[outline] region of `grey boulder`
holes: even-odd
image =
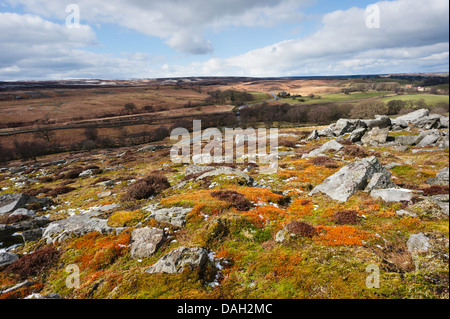
[[[144,271],[149,274],[164,273],[170,274],[181,273],[185,267],[189,267],[191,269],[202,268],[206,263],[208,259],[208,255],[207,250],[198,247],[190,248],[183,247],[179,247],[165,255],[160,259],[152,266]]]
[[[342,202],[346,202],[348,198],[360,190],[365,190],[370,191],[381,185],[394,185],[390,180],[391,175],[381,164],[375,156],[373,156],[352,163],[342,168],[337,172],[328,178],[321,184],[315,187],[309,194],[310,196],[320,192],[324,193],[333,199]],[[371,179],[375,176],[376,180],[371,183]],[[369,184],[372,189],[366,189]]]
[[[149,257],[155,253],[160,247],[164,242],[165,238],[164,231],[160,229],[155,228],[150,228],[146,227],[132,230],[131,238],[132,242],[131,247],[131,258],[145,258]]]

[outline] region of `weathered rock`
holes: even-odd
[[[409,127],[408,122],[400,119],[391,119],[391,130],[393,131],[397,131],[405,129]]]
[[[418,139],[418,135],[403,135],[395,137],[395,142],[402,146],[409,146],[414,145],[417,143]]]
[[[151,205],[144,208],[152,213],[149,216],[150,219],[154,219],[159,222],[167,223],[180,228],[186,226],[186,215],[192,210],[191,208],[175,207],[168,208],[156,209],[156,206]]]
[[[379,189],[392,188],[396,187],[396,185],[391,179],[391,173],[387,174],[387,173],[383,171],[383,172],[373,174],[373,175],[365,190],[368,192],[370,192],[373,190]]]
[[[307,154],[303,154],[302,158],[306,158],[319,156],[325,152],[335,150],[333,151],[338,151],[345,147],[334,139],[329,141],[324,144],[319,148],[314,150]]]
[[[30,196],[25,194],[19,193],[13,194],[4,194],[0,195],[0,215],[12,212],[16,210],[25,206],[30,203],[38,203],[45,204],[53,202],[47,198]]]
[[[79,174],[79,177],[82,178],[89,177],[93,175],[94,174],[94,170],[90,169],[88,169],[84,171]]]
[[[410,201],[414,195],[412,191],[407,189],[401,189],[389,188],[387,189],[375,189],[371,191],[370,195],[374,198],[380,198],[386,202],[391,202]]]
[[[433,114],[432,115],[426,116],[418,119],[412,122],[414,127],[430,130],[428,129],[439,129],[442,127],[441,122],[441,115]]]
[[[325,193],[330,197],[335,200],[346,202],[350,196],[351,196],[359,190],[364,190],[370,182],[375,173],[380,173],[386,176],[385,180],[392,175],[383,167],[375,156],[372,156],[352,163],[342,168],[333,175],[329,177],[321,184],[317,186],[311,191],[309,195],[312,195],[319,192]],[[374,183],[373,188],[379,183]],[[379,180],[382,176],[377,175]]]
[[[358,119],[339,119],[337,122],[330,125],[329,128],[335,136],[340,136],[347,133],[350,133],[356,129],[361,128],[367,128],[366,124],[362,121]]]
[[[406,210],[400,210],[396,211],[396,213],[398,216],[406,216],[404,215],[411,217],[417,217],[417,214],[413,212],[410,212]]]
[[[163,243],[165,239],[164,231],[160,229],[155,228],[150,228],[146,227],[132,230],[131,238],[132,242],[131,247],[131,258],[145,258],[149,257],[155,253],[160,247]]]
[[[45,229],[42,236],[46,240],[48,244],[63,241],[63,240],[72,236],[80,236],[92,232],[98,232],[104,234],[108,234],[114,232],[115,228],[108,226],[106,219],[102,219],[95,217],[101,213],[99,212],[91,212],[87,213],[74,215],[66,219],[55,221],[49,224]]]
[[[426,134],[424,134],[423,138],[420,139],[420,142],[417,143],[417,146],[422,147],[428,146],[433,144],[437,142],[439,140],[440,136],[438,132],[432,131],[426,131]],[[422,133],[418,135],[420,136]]]
[[[413,252],[422,251],[426,251],[431,247],[430,240],[429,238],[422,233],[418,233],[420,234],[411,234],[407,242],[408,251],[412,253]]]
[[[440,207],[442,213],[446,214],[445,215],[449,216],[449,195],[447,194],[443,194],[441,195],[434,195],[430,197],[430,200]]]
[[[6,266],[13,263],[19,259],[18,255],[8,252],[0,252],[0,267],[5,266]]]
[[[20,215],[32,217],[36,216],[36,212],[32,210],[28,210],[24,208],[18,208],[20,209],[16,209],[12,214],[11,212],[10,216],[18,216]]]
[[[377,127],[374,127],[373,129],[365,133],[365,135],[361,138],[361,142],[364,144],[369,144],[378,143],[376,144],[382,143],[386,143],[388,136],[389,132],[389,128],[385,128],[381,129]]]
[[[206,264],[208,257],[207,251],[205,249],[197,247],[191,248],[180,247],[174,250],[173,250],[167,254],[157,261],[154,265],[144,271],[149,274],[162,273],[166,273],[170,274],[181,273],[185,267],[189,267],[191,269],[202,268]]]
[[[305,139],[308,141],[313,140],[321,138],[320,137],[317,130],[313,130],[313,132]]]
[[[449,135],[446,135],[444,136],[440,139],[439,139],[437,143],[438,143],[438,147],[441,149],[448,149],[449,147]]]
[[[414,121],[416,121],[424,117],[429,116],[429,111],[426,109],[419,109],[419,110],[411,112],[407,114],[400,116],[395,119],[395,122],[398,123],[398,121],[404,121],[408,123],[410,123]]]
[[[355,142],[361,141],[361,139],[367,131],[367,129],[365,128],[358,128],[352,132],[348,138],[350,141]]]
[[[426,182],[429,184],[433,185],[437,185],[448,186],[449,184],[449,168],[447,167],[442,169],[436,174],[436,177],[428,179]]]
[[[185,171],[185,176],[187,176],[202,173],[216,169],[214,168],[216,167],[208,166],[201,166],[193,164],[192,164],[188,166]]]
[[[384,115],[377,115],[376,114],[375,119],[363,120],[360,121],[363,123],[364,123],[368,130],[372,130],[373,128],[377,127],[380,129],[386,128],[390,128],[392,124],[391,120],[388,116]]]
[[[328,127],[325,128],[320,130],[317,130],[317,133],[319,137],[327,137],[331,138],[335,137],[335,135],[332,130]]]

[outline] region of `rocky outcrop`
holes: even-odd
[[[157,206],[153,205],[150,205],[144,208],[148,211],[151,212],[148,218],[150,219],[154,219],[159,222],[163,223],[167,223],[179,228],[186,226],[186,215],[192,210],[191,208],[175,207],[157,209]]]
[[[448,186],[449,184],[449,168],[447,167],[442,169],[436,174],[436,177],[428,179],[426,182],[429,184],[433,185],[437,185]]]
[[[431,247],[430,240],[429,238],[422,233],[418,233],[420,234],[411,234],[407,242],[408,251],[412,253],[413,252],[417,252],[426,251]]]
[[[342,168],[336,173],[328,178],[321,184],[317,186],[310,192],[310,196],[320,192],[324,193],[333,199],[339,201],[346,202],[348,198],[360,190],[372,191],[374,188],[387,187],[393,187],[396,185],[390,180],[391,175],[380,163],[377,158],[375,156],[363,159],[350,164]],[[370,182],[373,178],[377,179],[373,182]]]
[[[104,234],[108,234],[116,231],[116,229],[107,225],[107,220],[96,217],[102,213],[100,212],[89,212],[71,216],[62,220],[55,221],[49,224],[45,229],[42,236],[46,240],[48,244],[58,242],[62,242],[63,240],[72,236],[80,236],[92,232],[98,232]]]
[[[0,252],[0,267],[6,266],[13,263],[19,259],[19,258],[16,254],[8,252]]]
[[[28,204],[33,203],[39,203],[43,205],[48,204],[52,202],[50,199],[46,198],[30,196],[25,194],[19,193],[13,194],[4,194],[0,195],[0,215],[6,214],[14,211],[20,208],[22,208]]]
[[[380,198],[384,201],[387,202],[391,202],[410,201],[414,195],[412,191],[407,189],[402,189],[389,188],[385,189],[376,189],[371,191],[370,195],[374,198]]]
[[[131,249],[131,258],[147,258],[154,254],[160,247],[164,243],[165,239],[164,231],[160,229],[154,228],[150,228],[147,227],[143,228],[134,229],[131,234],[131,242],[132,240]]]
[[[202,248],[197,247],[191,248],[180,247],[174,250],[173,250],[167,254],[157,261],[154,265],[144,271],[149,274],[164,273],[173,274],[177,273],[181,273],[185,267],[189,267],[191,269],[202,268],[206,263],[208,259],[208,254],[206,250]]]
[[[389,132],[389,128],[383,128],[381,129],[377,127],[374,127],[374,128],[367,132],[365,134],[361,139],[362,144],[376,145],[386,143],[388,136]]]
[[[314,150],[307,154],[303,154],[302,158],[316,157],[317,156],[321,155],[325,152],[330,151],[338,151],[345,147],[334,139],[329,141],[324,144],[319,148]]]

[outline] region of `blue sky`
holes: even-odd
[[[0,80],[92,78],[141,78],[230,75],[243,76],[292,76],[424,72],[448,72],[449,63],[448,18],[448,0],[432,0],[425,2],[417,0],[368,1],[344,0],[337,1],[323,0],[171,0],[159,1],[129,0],[1,0],[0,7]],[[76,4],[80,11],[80,28],[69,29],[66,25],[68,4]],[[380,24],[374,28],[367,28],[368,14],[377,14]],[[375,6],[378,12],[366,11],[369,5]]]

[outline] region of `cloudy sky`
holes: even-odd
[[[398,0],[377,2],[362,0],[110,0],[0,0],[0,80],[30,80],[89,78],[119,79],[197,76],[298,76],[397,73],[409,72],[449,72],[449,0]]]

